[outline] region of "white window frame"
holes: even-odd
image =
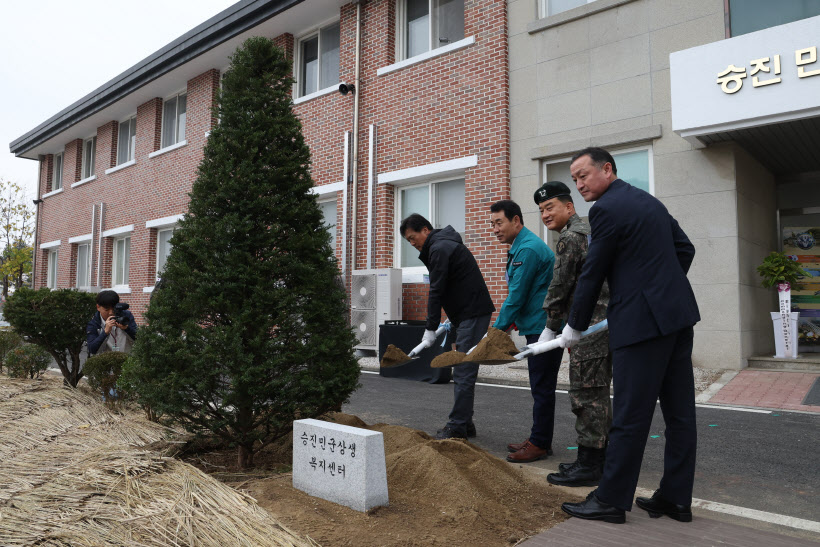
[[[180,139],[179,136],[179,97],[185,96],[186,100],[186,126],[187,124],[187,88],[168,97],[163,100],[162,110],[161,133],[160,139],[161,147],[160,151],[173,147],[181,146],[185,143],[187,143],[187,127],[185,127],[185,132],[186,138]],[[175,111],[174,135],[172,142],[165,143],[166,135],[165,127],[166,123],[165,116],[166,112],[165,107],[167,102],[172,100],[176,100]]]
[[[51,192],[55,192],[63,188],[64,153],[64,151],[54,154],[53,159],[52,181]],[[59,169],[58,166],[58,157],[59,159]]]
[[[394,267],[402,270],[403,277],[428,274],[428,270],[426,266],[401,266],[401,245],[404,238],[401,237],[399,230],[402,219],[401,209],[402,205],[401,198],[401,192],[404,190],[410,190],[415,188],[428,187],[428,209],[430,212],[426,217],[428,221],[432,224],[434,229],[445,226],[435,226],[438,222],[439,210],[438,205],[435,201],[434,196],[433,186],[440,183],[456,181],[462,181],[465,185],[465,195],[466,193],[466,179],[463,173],[456,176],[449,176],[437,177],[421,182],[400,185],[394,188],[394,201],[395,205],[394,226],[394,233],[399,235],[395,238],[393,258]],[[465,217],[466,215],[466,202],[465,204]]]
[[[95,175],[96,161],[96,142],[97,136],[95,135],[83,141],[81,169],[81,180],[85,180],[89,179]],[[90,163],[88,157],[88,152],[90,149]]]
[[[168,226],[156,229],[156,233],[155,270],[155,276],[156,280],[160,280],[160,273],[159,262],[160,252],[159,254],[160,246],[159,248],[160,234],[163,232],[169,232],[173,233],[177,226],[173,225],[174,226]],[[170,241],[169,243],[169,252],[170,250]]]
[[[335,204],[336,215],[336,219],[332,227],[336,233],[333,237],[334,241],[330,242],[333,244],[332,248],[335,257],[336,245],[338,242],[339,236],[338,232],[339,228],[338,220],[339,206],[339,201],[337,198],[335,193],[328,193],[320,197],[317,197],[317,204],[329,203],[331,202]]]
[[[294,65],[293,72],[295,76],[295,81],[293,85],[292,95],[295,100],[295,104],[320,96],[336,92],[341,82],[337,82],[330,86],[323,88],[318,87],[321,83],[321,31],[336,24],[340,25],[340,17],[336,17],[327,20],[303,33],[295,40],[294,53]],[[307,93],[302,93],[302,85],[304,81],[304,75],[302,65],[302,43],[315,37],[319,38],[317,39],[318,58],[318,73],[317,90]],[[340,26],[340,72],[341,70],[341,40],[342,36]]]
[[[77,243],[77,257],[75,267],[75,284],[78,289],[88,289],[91,285],[91,240],[87,240]],[[84,246],[88,248],[86,260],[88,283],[84,285],[80,284],[79,276],[80,270],[80,248]]]
[[[134,114],[119,122],[117,128],[117,166],[124,166],[132,164],[135,160],[136,128],[136,114]],[[120,153],[122,145],[121,138],[120,140],[121,126],[127,122],[129,125],[129,133],[128,155],[125,161],[120,162]],[[132,142],[130,138],[131,131],[130,124],[134,124],[134,137]],[[107,173],[112,172],[109,169]]]
[[[48,249],[47,274],[46,287],[53,290],[57,289],[57,283],[59,259],[59,248]]]
[[[130,232],[113,238],[112,243],[112,260],[111,283],[115,292],[130,292],[129,280],[130,268],[130,242],[132,234]],[[127,246],[128,246],[128,256],[126,257],[128,262],[128,268],[125,270],[123,278],[124,283],[116,283],[119,271],[118,268],[118,262],[120,258],[117,251],[118,243],[129,239]]]
[[[439,42],[437,21],[435,17],[434,2],[437,0],[427,0],[428,4],[428,49],[411,57],[407,56],[407,37],[406,33],[407,15],[407,0],[396,0],[396,19],[395,40],[396,48],[395,57],[397,62],[406,60],[428,54],[443,47],[447,47],[460,42],[466,37],[466,29],[463,29],[464,36],[460,39],[443,45]]]
[[[560,13],[564,13],[569,10],[560,11],[555,13],[549,13],[549,0],[538,0],[538,14],[539,18],[543,18],[558,14]],[[597,0],[586,0],[584,4],[589,4],[594,2]],[[575,6],[578,7],[583,7],[581,6]],[[572,9],[577,9],[575,8],[569,8]]]

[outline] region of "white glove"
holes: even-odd
[[[556,339],[556,332],[548,328],[545,328],[539,337],[538,341],[539,343],[543,342],[547,342]]]
[[[581,338],[581,331],[574,329],[568,324],[562,330],[560,342],[561,347],[566,348],[570,348],[578,342]]]
[[[433,330],[425,330],[421,343],[412,350],[408,355],[409,357],[413,357],[418,354],[425,349],[432,347],[436,339],[436,332]]]

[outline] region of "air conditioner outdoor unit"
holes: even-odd
[[[371,269],[353,271],[351,285],[351,324],[355,331],[359,342],[356,348],[378,350],[378,326],[389,320],[400,320],[402,316],[402,274],[400,269]]]

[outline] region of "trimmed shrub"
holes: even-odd
[[[47,351],[37,345],[31,344],[26,344],[12,350],[7,354],[5,362],[7,373],[10,377],[17,378],[27,378],[32,379],[39,378],[48,367],[51,361],[51,357]]]
[[[87,379],[89,386],[96,392],[101,394],[103,398],[107,401],[115,402],[125,398],[125,394],[117,384],[121,373],[124,362],[128,359],[128,355],[121,352],[106,352],[101,354],[90,357],[84,364],[83,371]]]
[[[86,339],[85,328],[95,312],[95,295],[71,289],[51,290],[45,287],[37,290],[22,287],[9,296],[3,310],[4,317],[17,332],[32,343],[42,347],[53,357],[60,369],[67,383],[75,388],[83,375],[80,364],[80,354]]]
[[[0,370],[4,366],[6,357],[10,352],[22,344],[22,339],[14,330],[2,330],[0,333]]]

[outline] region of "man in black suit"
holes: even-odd
[[[694,295],[686,275],[694,256],[694,247],[676,221],[657,198],[617,178],[615,160],[602,148],[587,148],[574,155],[569,171],[585,201],[596,201],[588,214],[593,235],[587,257],[578,281],[567,323],[561,335],[562,346],[571,347],[588,326],[603,282],[607,279],[611,294],[607,313],[613,362],[613,417],[604,471],[597,489],[582,503],[563,503],[562,510],[574,517],[617,523],[625,522],[625,511],[631,509],[656,400],[660,401],[666,427],[665,435],[664,472],[659,488],[651,498],[637,498],[636,503],[654,518],[666,515],[683,522],[691,521],[691,504],[696,455],[696,433],[693,373],[691,359],[694,325],[700,318]]]

